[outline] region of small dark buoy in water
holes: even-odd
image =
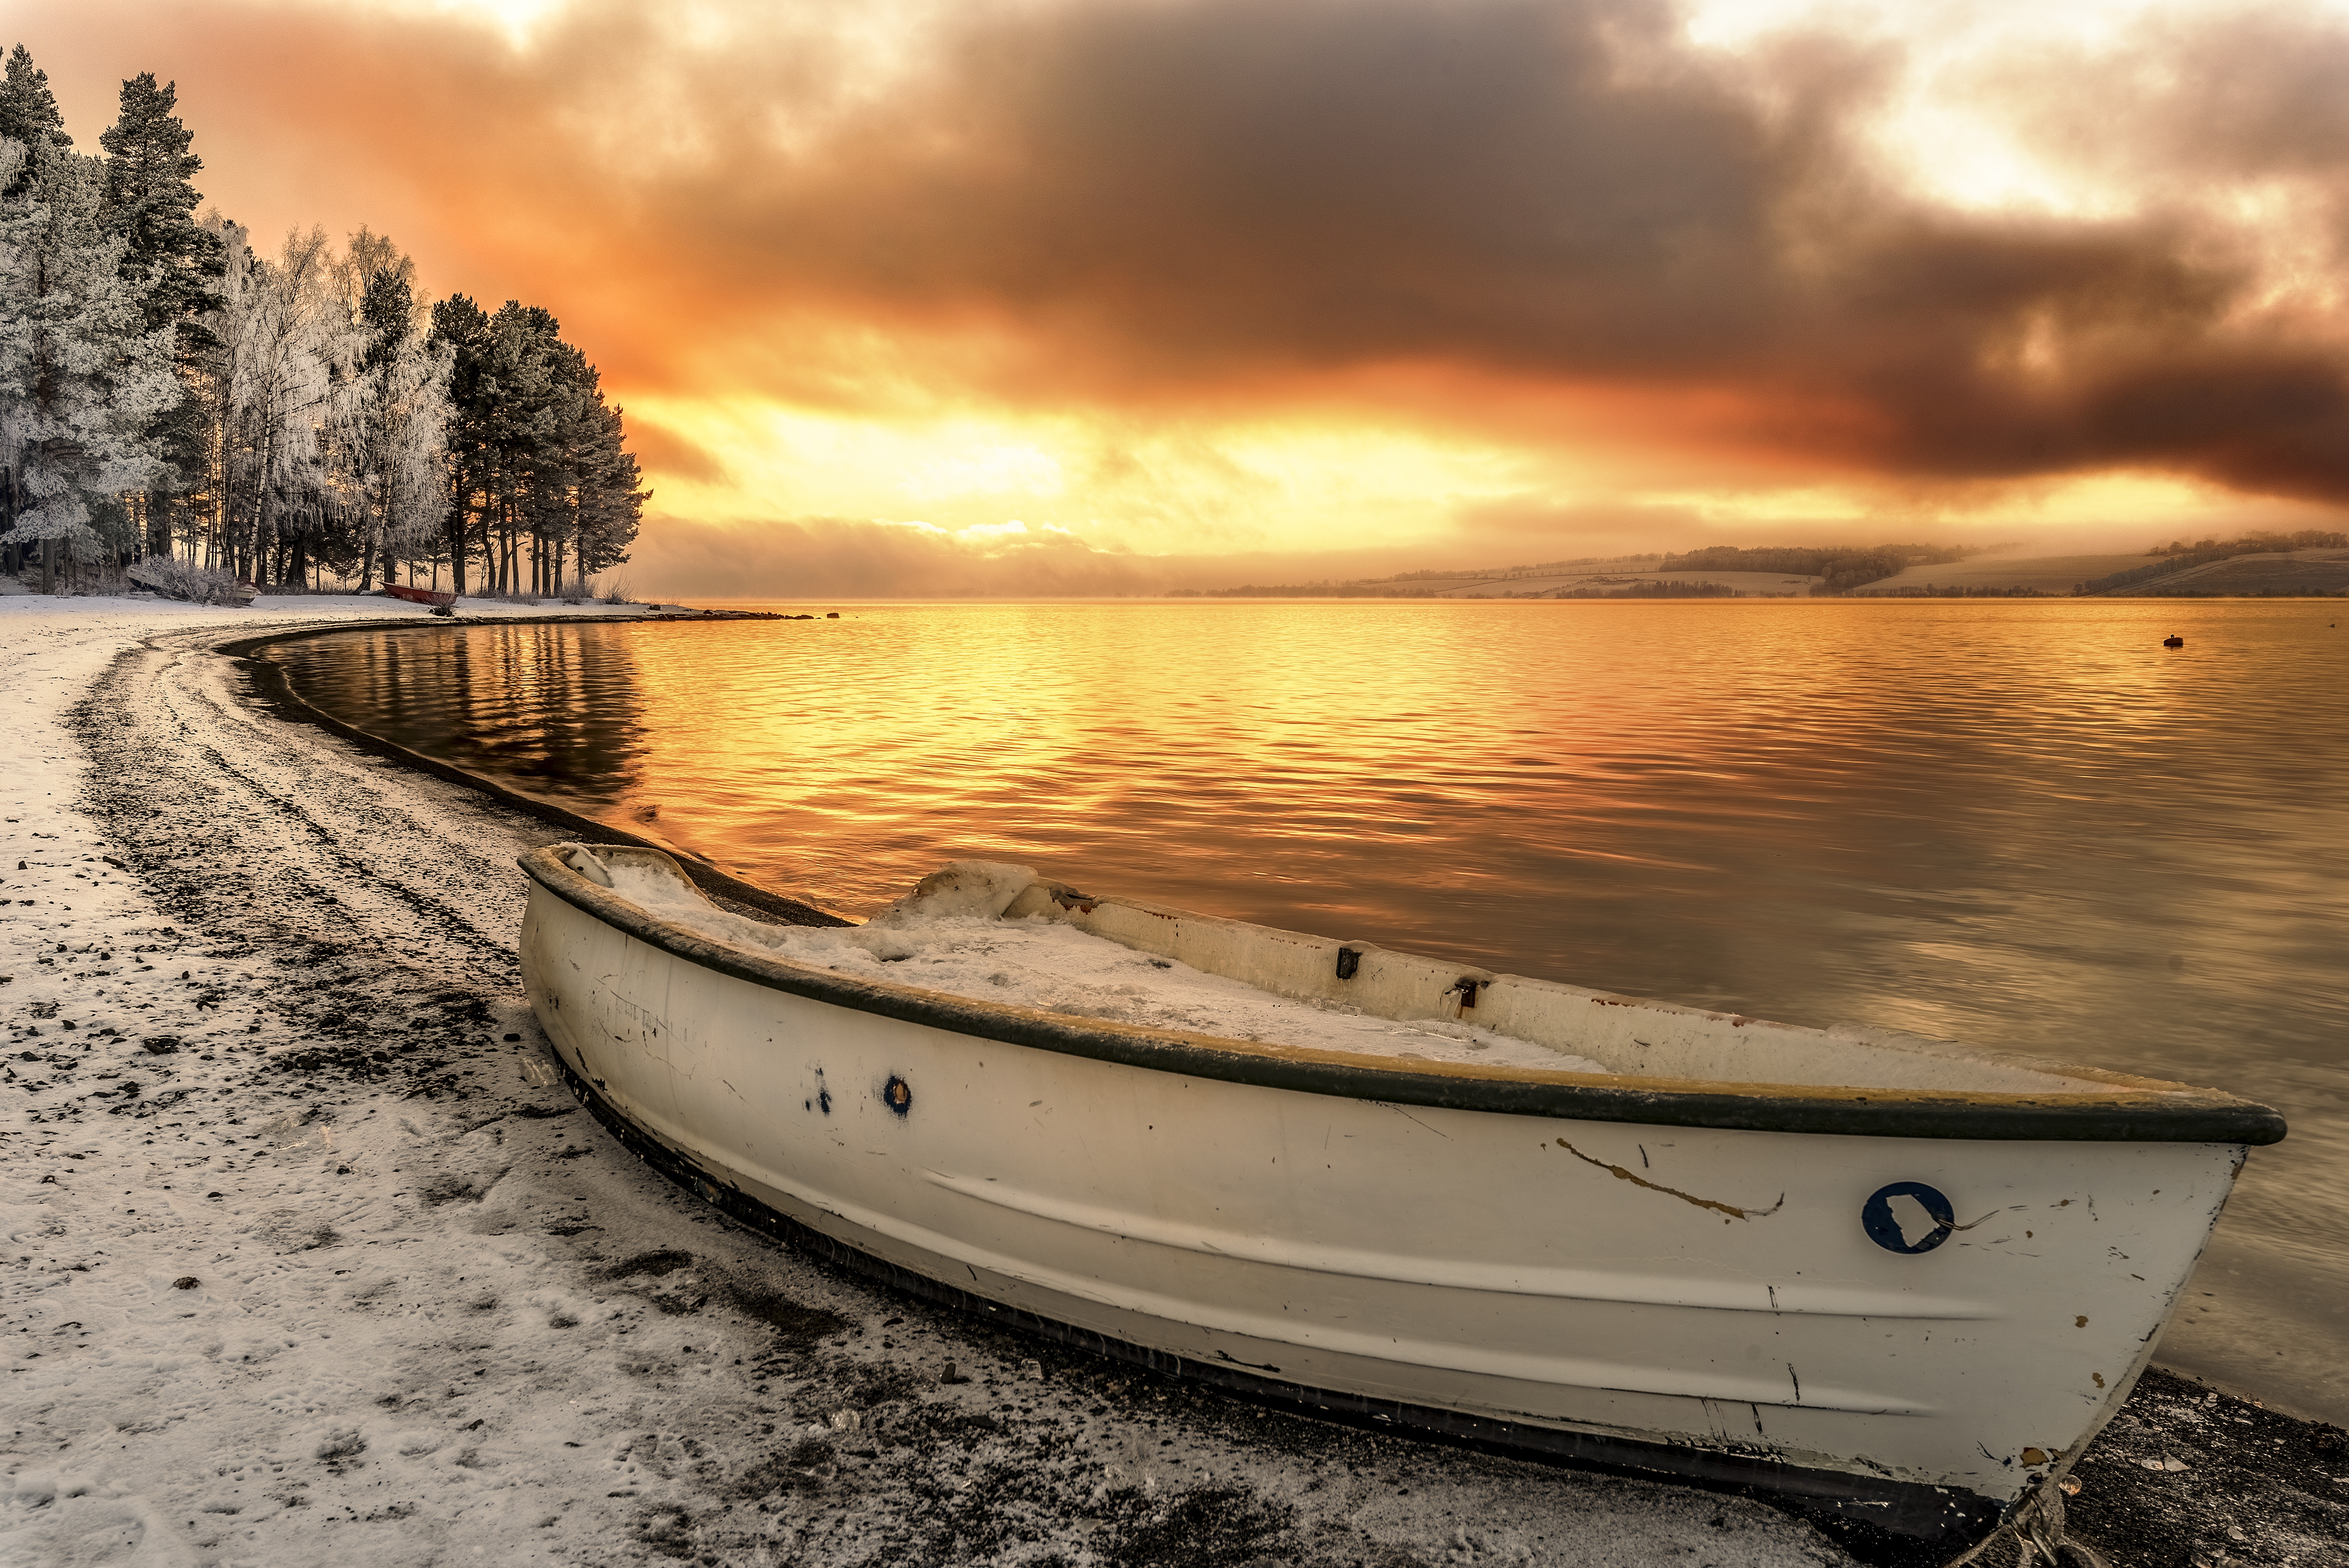
[[[2181,647],[2185,645],[2182,636],[2172,634],[2163,640],[2163,646],[2172,648]]]
[[[838,612],[827,612],[825,618],[833,619],[841,618]]]

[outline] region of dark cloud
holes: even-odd
[[[703,390],[728,380],[832,403],[887,395],[859,380],[876,342],[896,345],[889,376],[934,397],[1226,408],[1285,399],[1407,366],[1517,385],[1710,393],[1740,409],[1733,438],[1821,472],[1961,486],[2124,466],[2162,468],[2258,492],[2349,500],[2349,392],[2341,304],[2274,292],[2281,237],[2223,198],[2282,181],[2332,212],[2349,165],[2337,65],[2349,63],[2341,24],[2279,14],[2159,27],[2058,79],[2017,65],[2004,90],[2094,162],[2111,126],[2173,160],[2175,182],[2131,164],[2136,199],[2120,216],[2027,217],[1938,208],[1898,189],[1856,149],[1898,57],[1809,36],[1736,60],[1684,48],[1659,0],[1169,0],[965,8],[874,86],[815,12],[752,12],[722,46],[694,42],[651,7],[591,6],[546,24],[528,50],[445,18],[355,18],[270,6],[139,18],[140,67],[177,76],[200,144],[271,161],[276,186],[378,191],[438,283],[541,299],[625,382]],[[98,5],[45,14],[83,57],[119,49]],[[2320,226],[2314,263],[2338,267],[2340,226]]]
[[[2137,181],[2150,179],[2186,191],[2199,185],[2221,194],[2253,181],[2271,196],[2276,180],[2301,181],[2336,213],[2346,195],[2343,176],[2349,168],[2349,98],[2340,88],[2349,75],[2349,33],[2338,15],[2300,5],[2246,4],[2194,16],[2188,25],[2156,23],[2095,52],[2043,46],[2028,53],[1995,57],[1976,68],[1975,97],[2005,98],[2010,119],[2032,135],[2039,152],[2062,163]]]

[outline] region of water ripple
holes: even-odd
[[[1019,859],[1065,880],[1257,921],[1472,958],[1496,967],[1803,1022],[1868,1021],[2232,1088],[2285,1109],[2294,1136],[2253,1162],[2166,1357],[2339,1418],[2349,1412],[2349,1096],[2340,1058],[2349,1033],[2349,841],[2336,798],[2349,758],[2349,638],[2324,603],[2058,602],[1904,603],[1092,603],[866,606],[818,622],[386,630],[279,648],[302,691],[353,724],[618,822],[657,810],[657,830],[757,881],[859,914],[954,855]]]

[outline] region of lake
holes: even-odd
[[[1016,860],[1076,886],[1798,1024],[1870,1023],[2228,1089],[2281,1109],[2292,1136],[2255,1154],[2158,1358],[2300,1413],[2349,1421],[2349,605],[2316,601],[1094,602],[840,604],[841,620],[384,629],[273,648],[305,697],[361,728],[706,856],[741,877],[859,917],[951,857]]]

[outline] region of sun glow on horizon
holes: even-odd
[[[1480,566],[1634,550],[1633,531],[1651,530],[1656,549],[1685,549],[1702,542],[1842,542],[1868,539],[1971,543],[2045,541],[2050,554],[2069,547],[2141,548],[2158,533],[2241,526],[2315,527],[2325,514],[2310,504],[2247,498],[2205,480],[2148,469],[2112,469],[1954,492],[1915,492],[1859,481],[1682,487],[1670,484],[1578,486],[1539,448],[1430,439],[1424,433],[1237,424],[1204,429],[1105,431],[1089,420],[962,418],[900,426],[740,399],[714,406],[690,399],[643,399],[647,418],[727,465],[721,477],[651,469],[658,513],[694,517],[724,531],[755,531],[787,515],[840,518],[926,532],[977,551],[1057,537],[1090,551],[1142,558],[1343,548],[1423,551],[1429,565]],[[1557,521],[1495,532],[1474,522],[1485,511],[1514,507]],[[789,514],[771,504],[777,495],[792,498]]]
[[[1445,440],[1405,428],[1319,427],[1281,421],[1119,420],[1075,414],[1022,418],[1000,413],[896,422],[739,397],[714,404],[695,398],[638,397],[629,408],[712,461],[716,472],[689,460],[650,471],[664,511],[688,510],[716,523],[757,524],[780,515],[771,498],[790,495],[792,513],[933,524],[954,533],[1013,521],[1052,527],[1143,554],[1305,548],[1337,538],[1352,546],[1393,547],[1429,539],[1458,508],[1518,494],[1536,482],[1540,454]]]

